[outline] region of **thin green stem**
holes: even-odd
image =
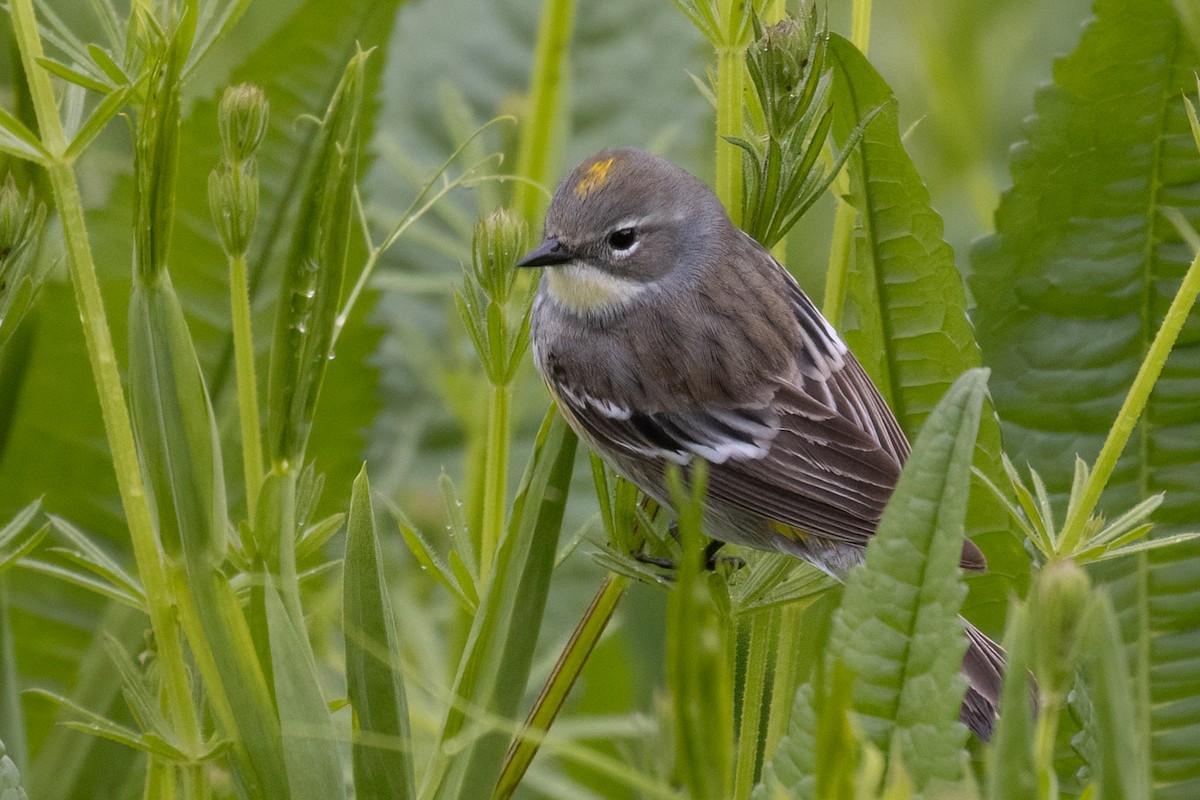
[[[743,118],[745,75],[745,53],[749,30],[742,4],[737,0],[719,0],[719,13],[723,41],[713,43],[716,49],[716,139],[715,146],[716,164],[715,177],[716,191],[735,224],[741,223],[743,186],[742,175],[742,151],[725,138],[730,136],[741,137],[743,133]]]
[[[851,41],[865,56],[868,52],[871,14],[872,10],[872,0],[853,0],[852,6],[851,33]]]
[[[532,225],[538,221],[546,200],[537,187],[549,182],[559,148],[562,128],[554,120],[563,113],[569,50],[574,24],[576,0],[544,0],[533,66],[527,114],[522,115],[519,148],[516,163],[516,174],[532,182],[519,181],[514,184],[512,210]]]
[[[777,606],[749,616],[749,634],[735,767],[733,797],[737,800],[749,800],[756,783],[758,769],[764,754],[765,742],[762,736],[764,712],[768,710],[768,677],[773,672],[775,657],[778,652],[778,638],[781,612]]]
[[[1071,507],[1071,513],[1064,522],[1061,539],[1063,552],[1070,552],[1077,548],[1084,535],[1087,523],[1093,514],[1105,487],[1144,410],[1156,382],[1185,322],[1200,293],[1200,253],[1192,261],[1137,374],[1114,423],[1090,473],[1086,489],[1080,502]]]
[[[764,760],[770,758],[778,742],[787,732],[791,717],[791,711],[798,682],[797,678],[802,617],[806,604],[792,603],[783,608],[780,613],[780,621],[775,646],[777,650],[775,658],[774,680],[771,697],[770,714],[763,749]]]
[[[598,641],[612,619],[617,604],[631,581],[627,577],[610,573],[605,579],[576,628],[533,706],[518,737],[511,746],[492,800],[507,800],[517,787],[541,745],[541,737],[533,734],[546,734],[587,662]]]
[[[829,265],[827,273],[822,308],[823,315],[837,326],[845,303],[856,213],[854,207],[841,198],[846,180],[840,176],[835,183],[839,189],[833,193],[838,197],[831,239]]]
[[[842,198],[849,192],[848,178],[844,172],[835,181],[833,194],[838,200],[832,232],[829,265],[822,308],[824,316],[836,325],[841,316],[845,301],[848,273],[850,267],[856,210]],[[868,52],[872,1],[868,0],[852,0],[851,41],[865,56]]]
[[[70,164],[60,159],[47,164],[52,191],[61,221],[69,269],[89,359],[134,554],[147,599],[148,608],[173,719],[189,747],[200,748],[200,731],[188,684],[182,644],[171,612],[174,602],[166,582],[153,521],[143,481],[128,410],[90,246],[77,179]],[[44,56],[31,0],[14,0],[11,6],[13,26],[44,146],[58,158],[67,145],[49,77],[38,61]]]
[[[510,412],[511,388],[506,385],[492,385],[489,399],[487,439],[485,463],[483,511],[480,544],[480,582],[483,587],[490,581],[494,560],[503,534],[508,482],[507,478],[510,437]]]
[[[259,408],[246,259],[243,253],[230,257],[230,298],[237,387],[238,406],[242,440],[242,452],[248,519],[254,520],[257,501],[264,474]]]
[[[1034,740],[1034,759],[1041,800],[1057,800],[1059,795],[1057,777],[1054,760],[1057,735],[1057,725],[1059,714],[1059,704],[1056,698],[1050,698],[1041,708],[1037,719]]]

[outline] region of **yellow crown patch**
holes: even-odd
[[[615,159],[610,157],[592,164],[574,188],[574,193],[581,198],[602,187],[608,181],[608,174],[613,164]]]

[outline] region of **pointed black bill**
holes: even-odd
[[[526,254],[517,262],[517,267],[534,267],[557,266],[562,265],[574,260],[574,253],[556,237],[547,237],[537,247]]]

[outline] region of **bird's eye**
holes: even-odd
[[[607,237],[607,242],[609,246],[615,250],[622,251],[626,251],[633,247],[637,240],[637,233],[634,228],[628,227],[610,232]]]

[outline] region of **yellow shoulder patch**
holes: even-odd
[[[581,198],[602,187],[608,181],[608,174],[613,164],[615,159],[611,157],[601,161],[598,161],[590,166],[582,178],[574,188],[574,193]]]

